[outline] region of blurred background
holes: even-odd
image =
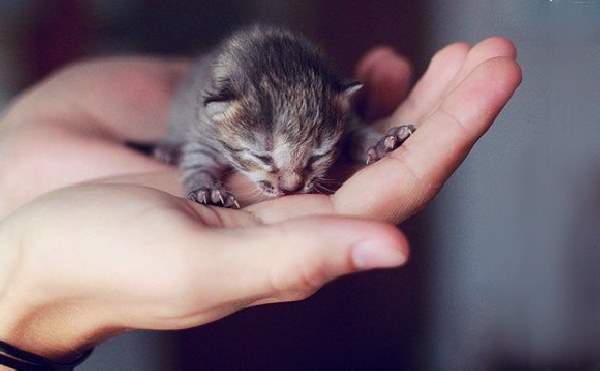
[[[209,325],[187,331],[131,333],[102,344],[80,370],[583,370],[600,370],[600,0],[420,0],[327,0],[182,0],[169,2],[157,0],[0,0],[0,109],[21,90],[61,66],[83,57],[132,53],[173,55],[196,54],[242,24],[260,21],[284,25],[303,32],[321,45],[339,71],[350,77],[356,60],[371,47],[388,43],[413,60],[418,77],[434,51],[453,41],[475,42],[492,35],[504,35],[516,43],[524,75],[523,84],[489,133],[480,141],[434,202],[402,227],[412,242],[413,257],[407,268],[362,274],[332,283],[305,302],[255,307]]]

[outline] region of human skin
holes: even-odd
[[[176,329],[200,325],[253,305],[306,298],[335,277],[362,270],[403,265],[408,255],[408,243],[395,226],[425,206],[438,192],[480,136],[485,133],[522,80],[513,44],[502,38],[489,38],[472,47],[458,42],[437,52],[424,76],[409,91],[410,65],[389,48],[378,48],[368,53],[358,65],[357,78],[366,83],[368,112],[380,129],[412,122],[419,128],[402,146],[387,157],[354,173],[333,195],[295,195],[261,202],[251,193],[252,185],[241,176],[232,175],[227,184],[246,206],[240,210],[200,206],[182,199],[177,170],[127,148],[125,141],[152,142],[163,136],[169,100],[176,80],[186,68],[188,62],[139,57],[114,58],[75,65],[56,74],[23,93],[2,116],[0,130],[0,216],[0,298],[0,338],[21,348],[55,358],[66,358],[113,335],[131,329]]]

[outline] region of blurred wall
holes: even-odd
[[[7,104],[9,100],[17,91],[22,72],[18,67],[19,61],[17,40],[23,25],[28,23],[24,13],[24,4],[20,4],[10,1],[0,1],[0,110]]]
[[[428,6],[431,16],[427,21],[429,40],[427,48],[432,51],[454,40],[476,41],[494,34],[506,35],[516,43],[524,75],[523,84],[493,128],[476,146],[467,160],[449,182],[430,210],[435,216],[431,231],[432,320],[430,369],[463,370],[600,370],[600,2],[578,0],[528,1],[430,0]]]

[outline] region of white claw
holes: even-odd
[[[367,159],[366,164],[368,165],[373,162],[376,156],[374,155],[376,154],[375,150],[371,149],[367,151]]]
[[[234,199],[233,202],[234,207],[238,209],[242,208],[241,207],[237,200]]]
[[[202,192],[202,200],[203,204],[207,205],[205,204],[207,204],[206,192]]]
[[[220,200],[223,206],[224,204],[225,206],[225,201],[221,192],[219,190],[218,195]]]

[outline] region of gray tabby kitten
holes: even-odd
[[[155,156],[166,162],[179,165],[187,198],[200,203],[228,207],[239,207],[236,197],[224,189],[222,180],[228,171],[233,169],[244,174],[253,181],[262,193],[274,197],[295,193],[306,193],[311,191],[339,156],[344,138],[351,139],[352,156],[368,162],[376,161],[401,144],[414,130],[413,126],[402,126],[382,135],[361,124],[352,110],[352,99],[362,85],[358,83],[345,83],[331,72],[318,50],[305,39],[288,31],[272,27],[257,26],[235,33],[214,50],[198,59],[176,93],[171,108],[168,136],[155,148]]]

